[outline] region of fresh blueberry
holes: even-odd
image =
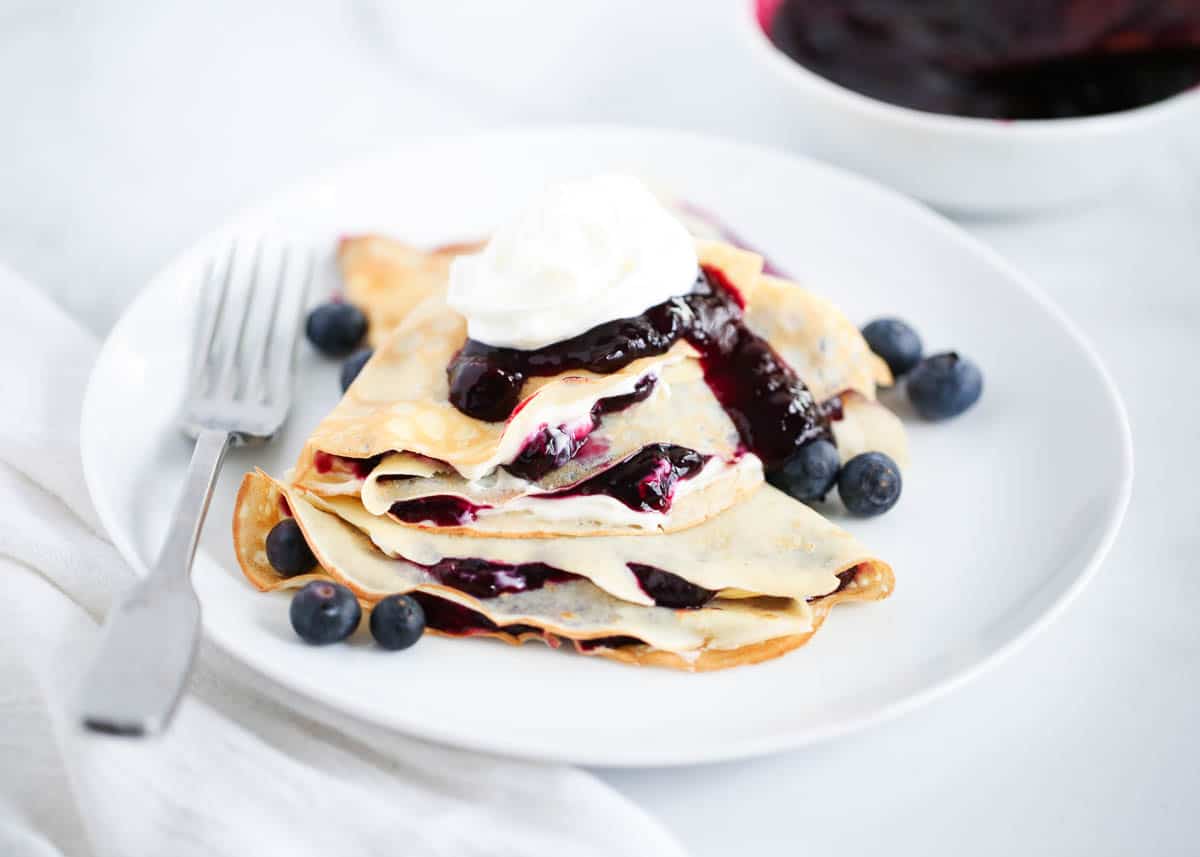
[[[918,364],[922,356],[922,342],[913,328],[906,323],[896,318],[882,318],[871,322],[862,329],[862,335],[873,352],[885,361],[896,378],[905,374]]]
[[[341,391],[345,392],[360,372],[365,364],[373,354],[374,350],[368,347],[354,352],[342,365],[340,375]]]
[[[311,343],[324,354],[333,357],[342,357],[350,354],[362,342],[367,330],[367,320],[363,313],[353,304],[342,302],[330,302],[316,307],[308,316],[306,326],[306,334]]]
[[[776,470],[768,475],[768,482],[800,501],[809,502],[823,499],[836,483],[840,466],[840,459],[836,446],[827,440],[818,439],[803,445]]]
[[[361,607],[351,590],[344,586],[330,581],[321,580],[308,583],[294,597],[290,606],[290,618],[293,629],[305,641],[311,644],[323,645],[344,640],[355,630],[361,618]]]
[[[414,644],[421,638],[426,626],[425,613],[420,603],[410,596],[396,594],[382,599],[374,608],[370,616],[369,626],[372,635],[379,645],[390,650],[400,650],[408,648]]]
[[[292,518],[285,518],[277,523],[271,530],[266,539],[266,547],[267,559],[272,567],[286,577],[290,577],[311,571],[316,564],[316,559],[305,539],[299,524]]]
[[[930,420],[940,420],[956,416],[967,410],[980,398],[983,384],[981,372],[975,364],[952,351],[926,358],[910,373],[907,383],[908,396],[916,411],[923,417]]]
[[[838,479],[839,493],[846,508],[855,515],[866,517],[882,514],[894,506],[901,494],[902,480],[898,465],[888,456],[879,452],[868,452],[857,455],[844,465]]]

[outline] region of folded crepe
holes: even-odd
[[[372,515],[395,513],[397,522],[466,535],[502,535],[515,538],[673,532],[697,524],[743,500],[763,479],[756,462],[744,453],[738,430],[705,382],[700,353],[682,339],[664,353],[639,359],[608,375],[576,370],[526,380],[517,409],[507,421],[491,423],[473,419],[450,404],[446,367],[466,340],[466,324],[444,301],[445,262],[420,264],[418,251],[375,237],[342,240],[340,258],[351,299],[375,301],[396,293],[417,304],[378,349],[334,411],[317,427],[295,467],[294,482],[320,494],[359,496]],[[869,448],[886,452],[903,466],[907,461],[906,440],[898,419],[874,401],[876,384],[892,381],[885,363],[872,353],[856,328],[833,305],[785,281],[763,275],[761,256],[720,242],[702,240],[697,247],[702,266],[718,270],[745,301],[747,325],[766,338],[799,373],[817,400],[832,404],[831,433],[848,458]],[[599,476],[656,444],[695,451],[705,461],[674,482],[666,509],[632,508],[593,486]],[[509,473],[509,465],[548,431],[587,439],[578,453],[561,466],[530,479]],[[441,249],[430,254],[443,259],[450,251]],[[608,403],[631,401],[614,410]]]
[[[476,552],[468,585],[446,585],[447,556],[427,563],[395,552],[409,546],[410,530],[365,512],[349,497],[327,501],[256,472],[246,475],[237,499],[234,523],[236,553],[246,577],[260,590],[295,588],[317,578],[332,579],[349,587],[367,607],[393,593],[412,593],[425,608],[428,631],[445,636],[489,636],[516,643],[539,639],[555,647],[568,640],[581,652],[639,664],[652,664],[696,671],[730,667],[776,657],[807,642],[837,602],[886,598],[895,582],[890,567],[869,555],[856,541],[809,509],[767,486],[749,502],[687,531],[651,539],[631,537],[519,541],[440,538],[448,540],[418,559],[431,560],[455,542]],[[711,600],[691,609],[657,606],[640,587],[627,556],[665,565],[655,571],[710,584]],[[319,564],[311,573],[289,577],[278,574],[267,561],[264,544],[271,527],[293,514]]]
[[[385,238],[343,239],[339,252],[348,298],[365,308],[376,351],[332,413],[314,431],[285,483],[253,472],[244,479],[235,508],[234,541],[242,572],[260,590],[291,588],[322,576],[350,587],[367,607],[391,593],[411,593],[425,608],[428,631],[447,636],[491,636],[514,643],[535,639],[622,661],[695,670],[723,668],[773,658],[806,642],[837,602],[884,599],[894,586],[891,568],[818,513],[763,483],[762,462],[746,449],[737,427],[706,382],[700,353],[685,340],[607,374],[576,370],[524,380],[519,403],[505,422],[483,422],[452,405],[446,368],[466,341],[466,322],[444,300],[448,262],[466,246],[423,253]],[[906,466],[906,440],[898,419],[875,401],[875,386],[892,382],[885,364],[869,350],[858,331],[832,304],[762,272],[761,257],[719,242],[697,242],[704,269],[717,271],[745,303],[744,322],[795,369],[813,394],[844,459],[866,450],[882,450]],[[266,562],[265,535],[285,516],[294,516],[319,563],[312,573],[285,578]],[[570,453],[547,468],[519,468],[529,450],[541,450],[551,437],[563,441]]]

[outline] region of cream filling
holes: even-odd
[[[591,410],[600,399],[632,394],[641,380],[646,377],[657,377],[664,366],[687,359],[687,355],[676,352],[671,354],[651,371],[640,375],[612,375],[612,383],[593,382],[589,384],[589,397],[581,398],[573,394],[570,377],[563,379],[560,383],[541,388],[533,394],[533,401],[528,401],[510,420],[496,447],[490,456],[472,464],[458,463],[454,468],[467,480],[479,479],[498,467],[513,462],[528,442],[543,428],[549,426],[580,426],[591,423]]]

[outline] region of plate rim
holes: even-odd
[[[522,125],[445,134],[416,135],[371,152],[348,158],[285,184],[258,201],[240,208],[166,260],[134,295],[106,335],[88,376],[79,425],[82,464],[86,489],[107,536],[136,573],[144,575],[146,565],[132,539],[119,525],[117,511],[99,499],[98,454],[85,427],[93,422],[103,393],[98,379],[111,362],[138,307],[180,265],[246,221],[267,212],[282,199],[333,179],[340,174],[392,161],[403,151],[474,138],[566,136],[648,138],[684,145],[723,145],[752,157],[797,162],[883,198],[947,240],[962,245],[1031,298],[1070,339],[1099,378],[1105,397],[1115,416],[1120,440],[1119,487],[1106,504],[1102,534],[1072,581],[1006,641],[955,672],[863,714],[826,726],[745,736],[684,751],[648,751],[641,747],[635,752],[589,751],[586,741],[564,753],[557,747],[540,747],[529,742],[480,739],[424,721],[401,725],[374,719],[349,702],[315,696],[291,680],[285,671],[269,672],[241,654],[238,648],[205,620],[203,636],[253,674],[300,698],[305,704],[322,706],[358,723],[447,746],[515,758],[578,764],[604,768],[671,767],[752,758],[820,743],[895,719],[965,685],[1016,653],[1062,615],[1095,576],[1119,534],[1131,498],[1134,473],[1132,431],[1126,407],[1108,367],[1083,331],[1034,281],[995,250],[928,206],[876,181],[809,156],[780,147],[714,134],[666,128],[612,124],[571,123]]]

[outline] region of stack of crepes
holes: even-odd
[[[384,237],[343,239],[339,253],[346,296],[367,313],[375,353],[332,413],[318,426],[286,479],[250,472],[239,493],[233,524],[237,555],[247,579],[262,591],[294,587],[325,577],[350,587],[366,608],[392,593],[410,593],[423,605],[430,634],[495,638],[516,644],[536,640],[627,663],[650,664],[695,671],[724,668],[773,658],[807,642],[836,603],[884,599],[895,585],[891,568],[821,514],[764,482],[763,467],[706,381],[702,355],[685,340],[606,375],[580,370],[525,380],[520,403],[505,422],[471,419],[450,403],[447,367],[467,340],[466,322],[446,302],[449,260],[478,244],[420,251]],[[907,457],[904,433],[896,417],[875,401],[876,384],[891,383],[886,365],[870,351],[856,328],[832,304],[792,283],[763,273],[762,257],[722,242],[697,240],[699,262],[740,294],[746,324],[795,370],[819,403],[844,462],[862,451],[883,450],[904,467]],[[311,573],[285,578],[268,563],[263,542],[273,525],[294,515],[319,563]],[[583,441],[572,458],[549,469],[518,465],[552,441],[555,431]]]

